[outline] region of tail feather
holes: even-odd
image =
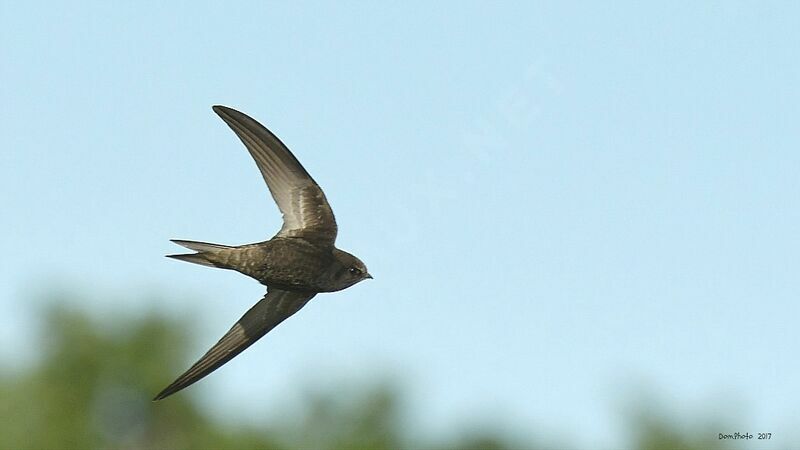
[[[213,252],[217,250],[226,249],[231,247],[225,245],[210,243],[194,241],[174,239],[170,241],[189,249],[199,252],[205,252],[203,251]]]
[[[219,259],[216,255],[223,250],[232,248],[233,247],[217,244],[183,240],[172,240],[174,243],[198,252],[191,254],[179,254],[167,255],[167,257],[188,262],[210,267],[216,267],[227,268]]]
[[[207,259],[200,253],[193,254],[180,254],[166,255],[167,257],[179,260],[197,264],[206,266],[211,267],[217,267],[216,265]]]

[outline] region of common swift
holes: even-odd
[[[272,133],[258,122],[245,114],[225,106],[213,106],[213,110],[224,120],[244,144],[255,161],[283,217],[283,224],[279,232],[268,241],[238,246],[232,246],[184,240],[172,241],[197,253],[166,255],[171,258],[211,267],[235,270],[255,279],[267,287],[267,292],[212,348],[184,373],[157,395],[153,400],[160,400],[193,384],[226,363],[304,306],[318,293],[339,291],[372,277],[363,262],[353,255],[335,247],[337,225],[331,208],[322,190],[286,146]]]

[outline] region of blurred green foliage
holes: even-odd
[[[447,438],[422,437],[406,426],[400,411],[401,398],[398,389],[390,384],[378,383],[353,393],[352,387],[309,396],[301,417],[281,423],[268,423],[258,427],[225,424],[215,419],[194,402],[191,394],[177,395],[160,402],[151,402],[152,395],[182,369],[178,364],[186,360],[188,328],[185,323],[158,315],[133,318],[122,315],[96,323],[85,313],[69,308],[50,306],[43,312],[41,357],[32,367],[15,371],[0,367],[0,449],[191,449],[304,449],[337,450],[426,448],[434,450],[544,448],[531,442],[520,442],[520,437],[533,430],[522,430],[513,437],[487,431],[468,430],[449,434]],[[631,446],[641,449],[699,449],[722,448],[714,438],[714,430],[691,433],[678,429],[667,420],[642,414],[632,421]]]

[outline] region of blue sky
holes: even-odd
[[[195,319],[198,357],[263,293],[260,285],[239,275],[176,262],[161,256],[178,250],[167,239],[179,238],[236,244],[268,239],[280,226],[280,216],[246,150],[209,106],[222,103],[253,115],[284,140],[324,189],[340,222],[338,245],[364,260],[376,279],[336,294],[323,295],[257,345],[196,386],[192,393],[233,420],[281,415],[269,405],[293,403],[303,386],[387,376],[405,380],[423,429],[484,420],[585,446],[620,444],[626,400],[645,390],[679,417],[720,416],[751,432],[768,431],[787,437],[799,424],[800,365],[797,358],[800,227],[798,6],[792,3],[732,2],[643,5],[639,2],[379,4],[351,3],[74,3],[31,2],[0,6],[0,68],[0,205],[3,211],[0,268],[0,357],[23,362],[31,348],[17,347],[18,335],[33,334],[34,297],[58,290],[93,293],[86,306],[99,314],[136,314],[156,308]]]

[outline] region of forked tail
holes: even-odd
[[[221,251],[232,248],[233,247],[217,244],[184,240],[171,240],[172,242],[197,252],[189,254],[180,254],[166,255],[167,257],[206,266],[211,267],[227,268],[221,265],[219,259],[214,257]]]

